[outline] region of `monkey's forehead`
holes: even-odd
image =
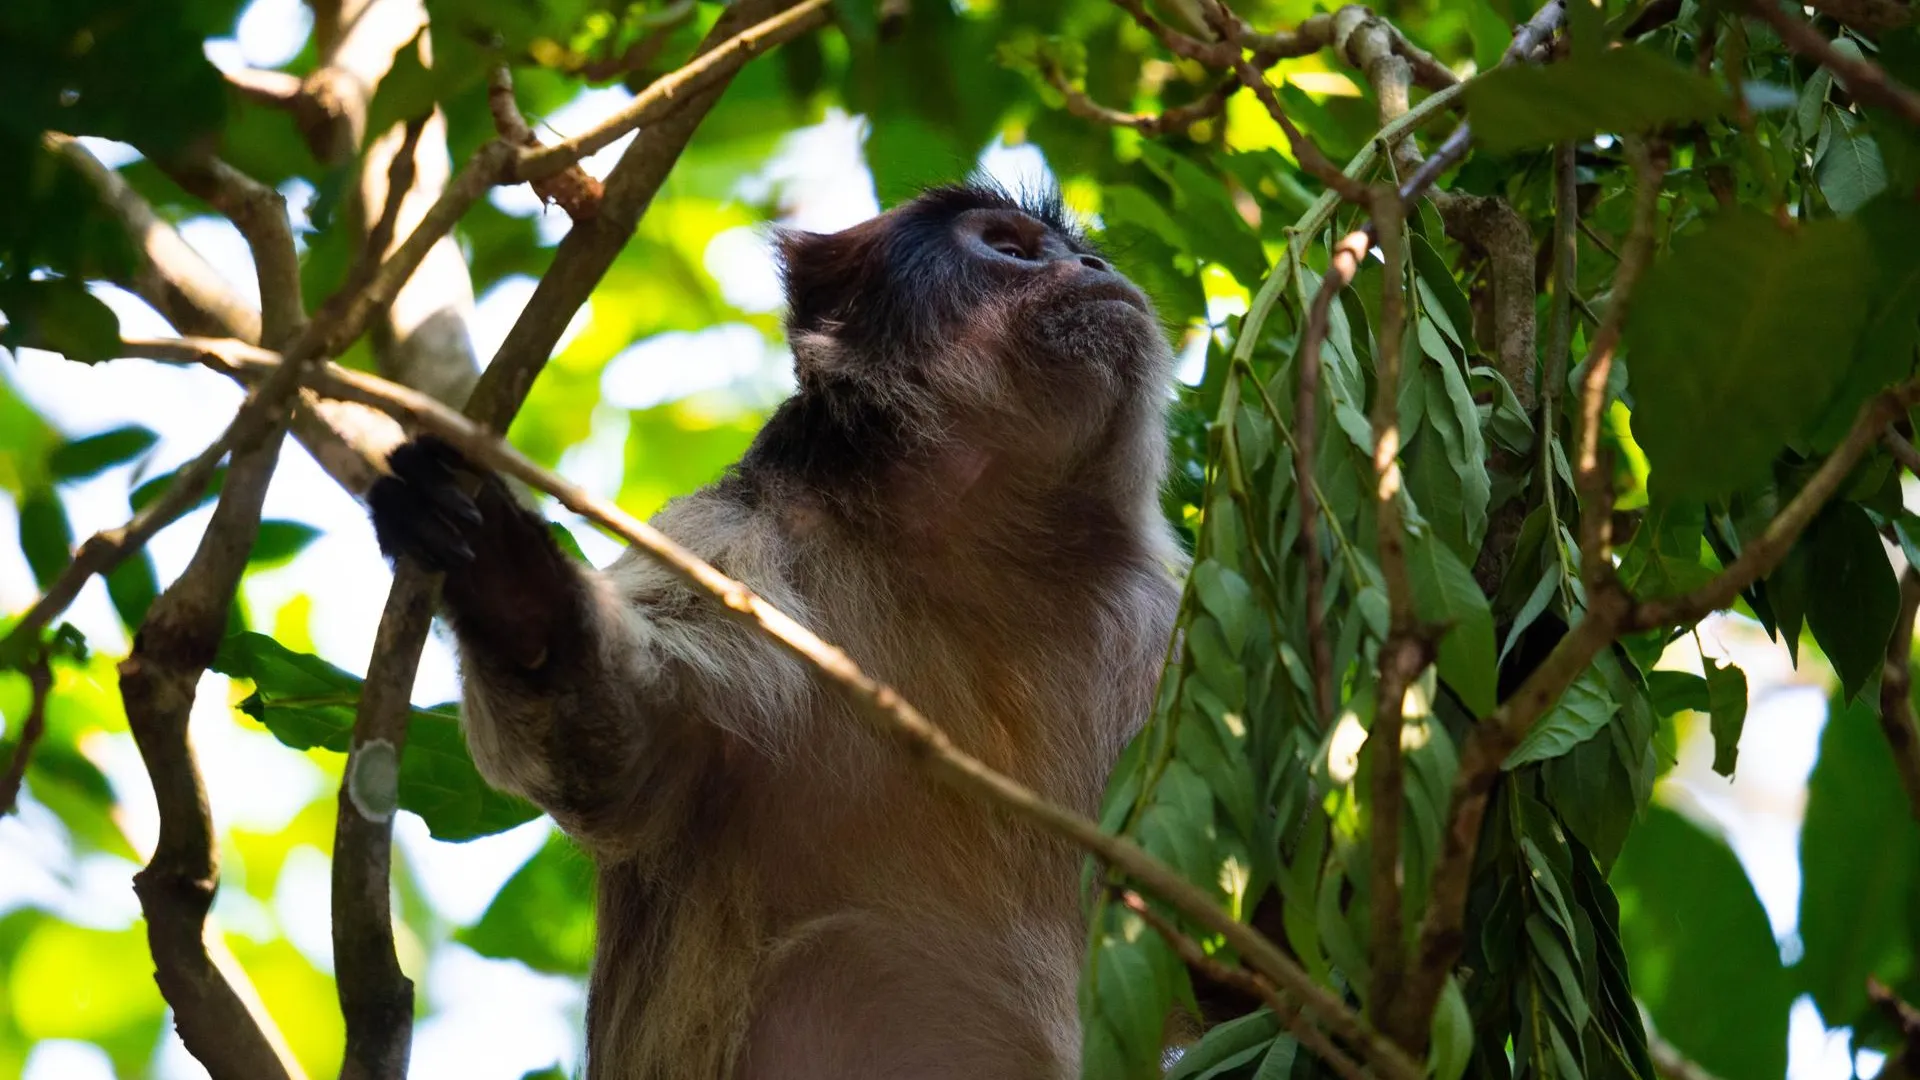
[[[1077,246],[1087,244],[1083,226],[1067,209],[1058,189],[1050,186],[1015,192],[995,184],[977,180],[966,183],[934,187],[893,211],[893,215],[949,221],[967,212],[981,210],[1018,212],[1035,219]]]

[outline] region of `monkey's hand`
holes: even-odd
[[[434,436],[421,436],[395,449],[389,457],[390,475],[381,477],[368,493],[368,503],[380,548],[392,560],[404,555],[446,575],[443,595],[450,620],[464,648],[478,651],[487,660],[530,674],[543,670],[553,655],[568,655],[581,632],[587,568],[573,563],[554,541],[545,520],[519,503],[498,476],[470,465],[452,446]]]

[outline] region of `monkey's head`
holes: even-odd
[[[1167,340],[1146,296],[1111,265],[1066,216],[1057,197],[1019,199],[988,186],[938,188],[875,219],[836,234],[787,233],[780,237],[789,303],[788,325],[802,393],[833,408],[879,406],[906,426],[985,439],[1017,453],[1054,457],[1099,452],[1116,425],[1158,428],[1172,359]]]

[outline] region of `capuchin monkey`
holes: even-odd
[[[423,437],[399,448],[369,501],[382,549],[445,571],[444,604],[462,660],[466,738],[485,778],[542,806],[597,862],[599,932],[588,1005],[587,1074],[597,1080],[1062,1080],[1077,1077],[1081,1037],[1075,991],[1086,941],[1077,850],[932,782],[807,666],[636,550],[599,572],[568,558],[496,477],[479,476],[444,444]],[[939,189],[843,233],[780,237],[798,387],[724,479],[661,510],[657,527],[837,645],[942,726],[961,748],[1062,804],[1093,815],[1118,752],[1146,719],[1178,604],[1179,550],[1159,508],[1171,353],[1150,304],[1067,220],[1058,203],[966,186]]]

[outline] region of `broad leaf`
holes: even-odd
[[[1806,598],[1806,623],[1840,677],[1843,697],[1850,700],[1880,668],[1899,605],[1899,588],[1878,533],[1865,510],[1855,503],[1837,503],[1825,508],[1809,527],[1800,542],[1815,580]]]
[[[1646,452],[1661,489],[1673,498],[1710,497],[1762,476],[1777,451],[1819,417],[1845,376],[1866,317],[1871,265],[1866,237],[1855,221],[1820,220],[1786,228],[1756,211],[1725,212],[1700,233],[1676,245],[1673,255],[1651,269],[1637,291],[1627,324],[1626,353],[1634,396],[1633,435]]]
[[[1495,642],[1492,616],[1486,600],[1469,569],[1447,545],[1431,534],[1423,536],[1410,536],[1406,548],[1408,570],[1418,616],[1425,622],[1445,627],[1438,649],[1438,672],[1476,716],[1489,716],[1496,704]]]
[[[1475,140],[1493,151],[1505,153],[1588,137],[1598,133],[1632,133],[1685,122],[1703,120],[1722,114],[1731,104],[1713,82],[1644,47],[1626,46],[1536,67],[1522,64],[1502,67],[1468,83],[1466,100]]]

